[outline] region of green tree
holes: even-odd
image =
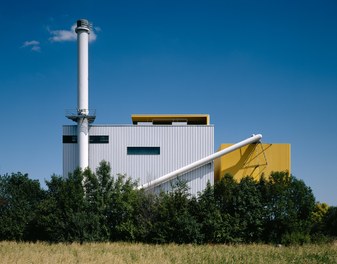
[[[328,211],[329,207],[328,204],[324,203],[316,202],[314,209],[312,213],[312,217],[313,223],[322,223],[323,220]]]
[[[235,217],[237,196],[238,184],[234,179],[232,175],[226,174],[222,179],[214,184],[214,192],[215,200],[216,204],[220,211],[221,215],[222,224],[219,235],[221,239],[219,242],[230,243],[235,243],[243,241],[240,235],[240,223],[241,219]]]
[[[231,217],[228,215],[222,214],[217,203],[214,193],[214,186],[212,186],[208,183],[204,191],[199,195],[198,200],[198,204],[196,205],[195,212],[198,218],[198,222],[201,224],[201,230],[202,238],[204,243],[221,243],[226,242],[230,240],[231,228],[229,221],[226,221]]]
[[[117,240],[135,240],[137,232],[137,224],[135,220],[135,210],[138,199],[138,195],[139,191],[135,188],[136,184],[123,175],[119,175],[115,178],[111,176],[111,170],[110,166],[107,162],[102,161],[94,174],[89,168],[83,172],[80,170],[76,170],[65,178],[59,176],[53,175],[50,181],[47,181],[47,197],[38,205],[37,215],[34,220],[35,229],[38,230],[39,239],[54,242],[71,242],[75,241],[79,242]]]
[[[153,243],[152,237],[151,235],[155,225],[156,214],[155,213],[157,197],[156,194],[142,190],[136,192],[137,196],[134,200],[132,205],[133,209],[132,220],[136,228],[134,234],[135,240],[141,242],[149,243]]]
[[[37,216],[35,220],[35,225],[37,230],[40,230],[39,233],[40,238],[52,242],[82,242],[90,240],[90,234],[88,234],[92,220],[92,215],[87,215],[85,208],[84,191],[82,183],[83,181],[83,173],[81,170],[77,169],[66,178],[54,175],[51,178],[51,180],[46,182],[48,187],[47,198],[40,203],[37,212]]]
[[[109,212],[109,208],[112,201],[112,190],[113,180],[111,176],[111,170],[110,165],[106,161],[102,161],[96,171],[96,174],[91,172],[88,168],[84,173],[85,204],[85,210],[87,215],[91,215],[91,222],[90,229],[91,239],[95,241],[105,241],[110,239],[110,231],[107,220]]]
[[[193,209],[196,203],[196,199],[191,199],[186,182],[178,181],[173,187],[172,191],[167,193],[161,192],[157,197],[155,201],[154,216],[154,221],[150,236],[153,243],[198,243],[202,240],[201,231],[200,233],[201,226],[196,217],[193,213]]]
[[[34,219],[36,208],[39,203],[44,197],[44,191],[40,188],[40,184],[38,180],[32,180],[28,178],[28,174],[23,174],[19,172],[18,173],[6,174],[0,177],[0,240],[35,240],[35,234],[30,231],[31,227],[30,223]]]
[[[113,182],[111,196],[111,202],[109,205],[109,209],[108,216],[107,220],[111,231],[111,239],[114,241],[135,241],[137,234],[137,227],[133,217],[135,214],[135,203],[137,203],[138,195],[138,191],[136,188],[137,184],[125,175],[121,175],[119,174]]]
[[[273,172],[270,176],[269,181],[260,183],[262,187],[263,200],[265,204],[266,211],[264,239],[266,242],[283,243],[287,244],[292,243],[297,243],[301,244],[309,241],[310,237],[309,233],[312,225],[312,220],[311,216],[315,206],[315,199],[311,189],[305,185],[305,184],[302,180],[298,180],[287,172]]]
[[[222,220],[225,227],[229,227],[227,232],[227,236],[223,242],[251,242],[259,240],[262,234],[263,224],[262,220],[264,211],[260,189],[258,187],[258,183],[254,181],[254,179],[250,177],[245,177],[240,180],[240,182],[236,182],[231,175],[225,175],[220,181],[215,184],[214,189],[215,199],[222,216]]]
[[[328,210],[324,217],[323,221],[324,225],[323,229],[326,235],[330,236],[335,237],[337,236],[337,207],[331,206]]]
[[[322,235],[323,235],[324,224],[324,220],[329,208],[329,206],[325,203],[316,202],[315,206],[313,210],[311,218],[312,218],[312,224],[313,224],[311,232],[314,237],[319,237]]]
[[[244,242],[255,242],[260,240],[262,234],[263,228],[263,220],[264,210],[261,193],[258,187],[258,183],[254,179],[250,177],[242,178],[237,187],[236,198],[234,208],[235,206],[235,210],[234,217],[240,219],[239,227],[240,227],[239,237],[241,237]]]

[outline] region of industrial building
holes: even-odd
[[[176,114],[168,115],[148,114],[132,115],[132,123],[123,125],[94,125],[95,111],[89,110],[88,93],[88,43],[90,31],[90,26],[87,20],[82,19],[77,21],[76,31],[78,40],[78,95],[77,110],[67,112],[65,116],[78,124],[63,126],[63,173],[65,177],[77,168],[84,169],[88,167],[94,170],[98,167],[100,162],[104,160],[110,163],[113,174],[125,174],[138,182],[139,188],[170,191],[176,180],[185,181],[190,189],[191,194],[195,195],[206,187],[208,182],[212,184],[226,173],[230,173],[237,179],[249,175],[257,178],[272,171],[290,171],[290,144],[260,144],[261,134],[254,135],[236,144],[221,145],[220,150],[214,153],[214,127],[210,122],[210,117],[206,114]]]
[[[257,180],[263,175],[267,177],[274,171],[286,171],[290,172],[291,165],[290,148],[290,144],[283,144],[275,143],[271,144],[263,143],[253,144],[247,145],[215,160],[214,168],[215,166],[214,175],[215,181],[219,180],[226,174],[234,175],[234,179],[239,180],[246,176],[250,176]],[[221,144],[218,150],[226,149],[234,144]]]
[[[214,151],[214,127],[208,123],[209,119],[208,115],[133,115],[132,120],[133,124],[127,125],[89,125],[89,167],[95,169],[103,159],[110,163],[113,174],[125,174],[135,180],[138,180],[140,185],[150,182],[161,176],[171,172],[213,153]],[[77,125],[64,126],[63,131],[64,167],[64,176],[78,168],[78,158]],[[187,182],[193,193],[203,190],[208,181],[213,184],[214,174],[214,169],[213,162],[210,162],[202,166],[181,176],[181,179]],[[167,182],[159,187],[166,190],[170,188],[171,183]]]

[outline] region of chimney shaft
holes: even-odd
[[[88,92],[88,49],[90,29],[89,23],[86,19],[82,19],[77,21],[77,26],[75,30],[77,34],[78,56],[78,101],[77,110],[78,114],[77,125],[78,147],[79,168],[83,170],[89,166],[89,126],[88,117],[89,113]]]

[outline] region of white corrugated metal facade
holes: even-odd
[[[113,175],[119,174],[125,174],[135,180],[139,180],[139,186],[209,155],[214,152],[214,127],[211,125],[95,125],[89,127],[89,136],[108,136],[108,143],[101,143],[89,144],[89,167],[94,171],[101,161],[105,160],[110,163]],[[212,162],[180,176],[180,178],[187,181],[190,188],[190,192],[194,195],[205,188],[208,181],[213,185],[214,177],[214,167]],[[76,143],[63,143],[63,172],[65,176],[74,170],[78,165],[78,149]],[[128,147],[156,147],[160,149],[160,154],[152,155],[128,155],[127,150]],[[77,126],[63,126],[63,136],[76,136]],[[172,183],[167,183],[161,184],[160,189],[169,190]]]

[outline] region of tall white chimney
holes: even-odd
[[[88,119],[87,117],[89,113],[88,96],[88,51],[90,28],[89,23],[86,19],[81,19],[77,21],[77,26],[75,30],[77,34],[78,58],[78,92],[77,115],[78,115],[77,126],[78,157],[78,163],[79,168],[83,170],[89,166],[89,132]]]
[[[89,42],[90,26],[88,20],[82,19],[77,21],[77,26],[75,30],[77,34],[78,56],[78,110],[78,114],[87,115],[88,113],[88,46]]]
[[[76,111],[69,111],[66,116],[77,123],[77,134],[78,156],[78,167],[83,170],[89,166],[89,123],[92,123],[95,119],[95,111],[93,110],[89,111],[88,92],[88,49],[89,43],[90,25],[87,19],[81,19],[77,21],[77,27],[74,29],[77,34],[78,58],[78,82],[77,93],[78,91],[77,107]]]

